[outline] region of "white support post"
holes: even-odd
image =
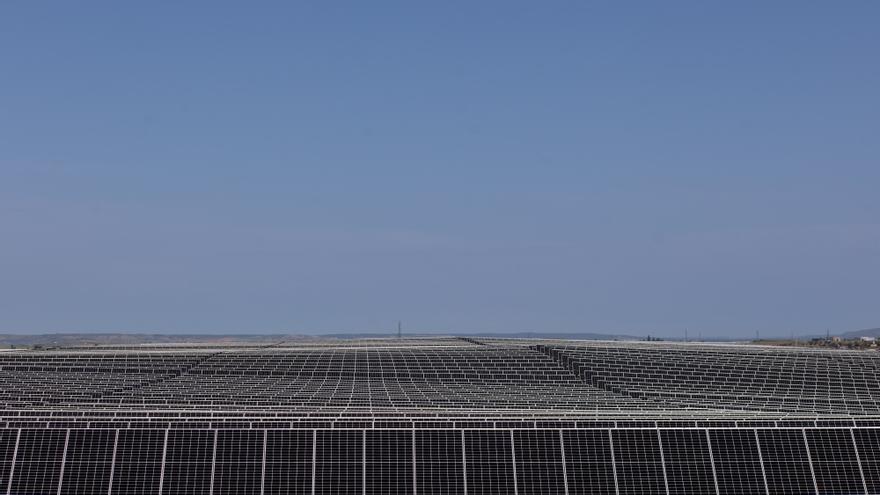
[[[766,472],[763,459],[763,455],[761,450],[760,441],[757,429],[752,430],[756,441],[756,445],[764,483],[765,489],[765,494],[769,495],[769,485],[767,479]]]
[[[69,428],[66,432],[64,446],[64,451],[62,455],[62,459],[61,464],[58,484],[57,489],[57,495],[61,494],[66,463],[67,451],[69,440],[70,432]]]
[[[567,466],[565,454],[565,447],[563,431],[562,429],[558,430],[559,436],[561,456],[563,477],[564,487],[564,491],[565,495],[569,495],[569,490],[567,474]]]
[[[312,475],[311,494],[316,495],[316,478],[317,474],[316,469],[317,461],[316,463],[317,437],[317,430],[312,430],[313,435],[312,450]]]
[[[611,455],[612,467],[613,474],[615,486],[615,494],[619,495],[620,491],[619,490],[618,474],[617,474],[615,453],[614,448],[613,430],[609,428],[608,432],[610,451]]]
[[[514,440],[514,433],[512,429],[509,432],[510,441],[511,449],[511,454],[513,470],[514,495],[518,495],[517,467],[516,464],[516,448]]]
[[[413,493],[414,495],[418,495],[417,474],[417,468],[416,461],[417,463],[416,448],[416,431],[413,423],[413,428],[411,432],[412,437],[411,440],[412,459]]]
[[[162,452],[162,458],[160,471],[159,490],[158,490],[160,495],[163,493],[164,483],[164,479],[165,467],[167,455],[167,447],[168,441],[169,431],[167,428],[164,433],[163,447]]]
[[[850,437],[854,450],[860,475],[864,489],[865,495],[868,495],[867,483],[865,478],[861,460],[857,442],[855,438],[853,428],[849,428]]]
[[[263,429],[263,434],[262,453],[261,472],[261,479],[260,494],[263,495],[265,491],[266,461],[267,461],[267,442],[268,430]]]
[[[212,461],[210,482],[209,495],[213,495],[214,489],[214,484],[216,468],[217,440],[218,442],[218,430],[214,429],[213,432],[214,433],[212,455]]]
[[[804,442],[805,449],[809,465],[814,488],[816,495],[818,495],[818,486],[815,474],[815,470],[813,466],[812,456],[811,456],[809,443],[807,438],[805,429],[801,429],[801,431]]]
[[[665,462],[665,457],[664,453],[662,437],[660,433],[660,428],[655,429],[657,437],[660,451],[661,464],[664,480],[664,484],[665,490],[667,495],[669,495],[669,489],[668,480]]]
[[[464,487],[463,494],[468,495],[468,485],[467,470],[466,451],[465,430],[461,430],[461,437],[462,459],[462,465],[463,473]]]
[[[21,433],[20,429],[17,430],[15,445],[12,457],[11,467],[8,480],[6,492],[7,495],[11,495],[12,482],[15,472],[15,468],[17,457],[19,444]]]
[[[707,447],[709,452],[710,460],[712,471],[716,495],[720,495],[720,492],[718,482],[713,450],[710,434],[708,429],[704,429],[704,431],[707,443]]]
[[[366,495],[367,492],[366,487],[366,480],[367,476],[366,467],[366,428],[362,432],[362,495]]]
[[[117,429],[113,431],[115,432],[113,449],[111,463],[110,476],[108,488],[108,495],[112,495],[113,482],[115,470],[115,465],[117,450],[119,433],[119,429]]]

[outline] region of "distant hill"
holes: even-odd
[[[404,330],[403,337],[432,337],[440,335],[470,337],[497,338],[515,338],[585,340],[630,340],[644,338],[625,335],[604,334],[596,333],[561,332],[468,332],[446,333],[408,333]],[[361,338],[391,338],[396,337],[396,333],[384,333],[380,334],[374,333],[337,333],[333,334],[321,335],[323,337],[344,339]]]
[[[849,339],[863,337],[880,337],[880,328],[873,328],[871,329],[867,329],[856,331],[847,332],[839,335],[843,338],[847,338]]]
[[[0,346],[4,347],[15,346],[29,346],[40,345],[46,347],[60,347],[98,345],[131,345],[153,343],[208,343],[212,344],[223,343],[270,343],[295,337],[278,335],[245,335],[165,334],[86,333],[70,333],[72,334],[0,335]]]
[[[528,338],[551,339],[580,340],[629,340],[642,338],[644,337],[636,337],[628,335],[622,335],[581,332],[513,332],[511,333],[480,333],[466,334],[469,336],[495,338]]]
[[[341,333],[320,335],[242,334],[156,334],[131,333],[66,333],[62,334],[0,334],[0,347],[27,347],[39,345],[45,347],[67,347],[101,345],[128,345],[174,343],[213,344],[230,344],[235,343],[256,344],[295,340],[373,338],[392,338],[397,336],[393,333]],[[507,333],[471,332],[459,334],[463,336],[493,338],[534,338],[584,340],[599,340],[632,339],[636,338],[631,336],[591,333],[540,332],[515,332]],[[404,332],[403,337],[428,337],[438,335],[429,333],[410,333]]]

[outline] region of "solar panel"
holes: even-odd
[[[260,346],[115,347],[52,351],[0,352],[0,493],[210,494],[237,493],[286,494],[363,493],[473,494],[715,494],[719,495],[880,493],[880,354],[865,352],[762,348],[733,345],[680,345],[665,343],[535,341],[469,338],[342,341]]]
[[[867,493],[874,494],[880,493],[880,429],[869,428],[871,429],[856,429],[852,430],[862,470],[866,485]]]
[[[162,474],[165,430],[120,429],[117,435],[115,462],[113,468],[112,493],[118,495],[134,495],[148,493],[158,493]]]
[[[27,430],[21,430],[13,473],[10,493],[21,494],[39,494],[57,493],[62,469],[67,432],[66,430]]]
[[[162,495],[209,494],[211,489],[213,473],[213,465],[216,431],[208,430],[171,430],[168,435],[164,473]]]
[[[798,495],[809,493],[816,493],[815,483],[802,430],[792,429],[760,429],[758,433],[759,443],[768,486],[771,493]]]
[[[340,431],[318,431],[316,455],[317,463],[315,477],[316,493],[351,494],[361,494],[363,490],[364,476],[364,432],[356,430],[342,430]]]
[[[562,495],[566,493],[566,479],[562,456],[561,438],[559,430],[514,430],[513,434],[515,450],[517,486],[519,495],[544,494],[558,494]]]
[[[264,431],[244,430],[218,430],[217,435],[217,444],[214,468],[213,495],[227,494],[259,493],[262,485],[263,451],[265,435]]]
[[[713,429],[708,432],[719,495],[745,495],[766,493],[767,488],[755,431],[750,429]]]
[[[599,429],[590,429],[586,430],[563,430],[563,438],[569,494],[580,493],[586,494],[593,493],[615,493],[615,485],[614,464],[612,458],[610,434],[609,430]]]
[[[851,433],[845,429],[807,429],[805,433],[819,494],[840,494],[865,493],[865,486],[862,481],[859,463]]]
[[[537,345],[537,349],[571,369],[586,381],[599,387],[649,401],[661,400],[667,404],[686,404],[710,407],[724,406],[733,409],[758,409],[782,411],[857,413],[880,413],[880,359],[874,353],[792,349],[767,350],[762,348],[742,346],[693,346],[587,343],[579,345]],[[638,361],[637,369],[630,365]]]
[[[715,478],[706,435],[704,431],[692,429],[676,429],[674,430],[660,430],[665,466],[666,477],[670,495],[680,495],[699,493],[715,493]]]
[[[451,495],[464,493],[465,489],[462,448],[463,442],[461,430],[416,430],[415,434],[416,444],[416,471],[417,493],[428,495]]]
[[[61,490],[62,494],[78,495],[107,494],[110,486],[114,447],[116,440],[116,430],[95,429],[97,430],[70,430],[68,437]]]
[[[472,495],[511,493],[516,493],[512,447],[512,438],[509,431],[497,430],[464,430],[465,444],[465,463],[467,483],[467,494]]]
[[[266,453],[264,487],[264,494],[269,495],[304,495],[312,493],[314,432],[310,430],[268,430],[266,436]]]
[[[414,493],[413,436],[411,430],[366,430],[365,434],[366,470],[366,489],[368,493],[408,494]]]
[[[9,485],[9,477],[12,469],[13,459],[15,453],[18,430],[0,429],[0,490],[6,489]]]
[[[613,450],[616,468],[616,477],[620,494],[666,494],[666,484],[658,434],[657,430],[638,430],[612,430]]]

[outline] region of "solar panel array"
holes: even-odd
[[[856,414],[880,414],[880,356],[874,352],[817,351],[809,349],[791,350],[739,347],[727,348],[719,346],[693,349],[686,346],[565,346],[539,345],[539,349],[572,370],[588,383],[600,388],[633,397],[655,399],[672,404],[739,409]]]
[[[661,494],[880,494],[880,416],[877,412],[876,368],[880,354],[864,352],[797,350],[734,346],[460,339],[407,339],[253,346],[110,347],[0,353],[0,494],[243,494]]]
[[[0,434],[0,447],[8,455],[0,467],[0,483],[7,493],[133,494],[154,493],[171,494],[223,493],[306,494],[318,493],[529,494],[859,494],[880,492],[877,429],[806,428],[774,429],[641,428],[585,429],[232,430],[46,429],[3,430]]]

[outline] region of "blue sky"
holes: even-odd
[[[880,4],[873,2],[317,2],[12,2],[0,4],[0,332],[371,332],[391,329],[400,318],[411,331],[568,331],[665,335],[744,336],[851,330],[880,325],[880,63]]]

